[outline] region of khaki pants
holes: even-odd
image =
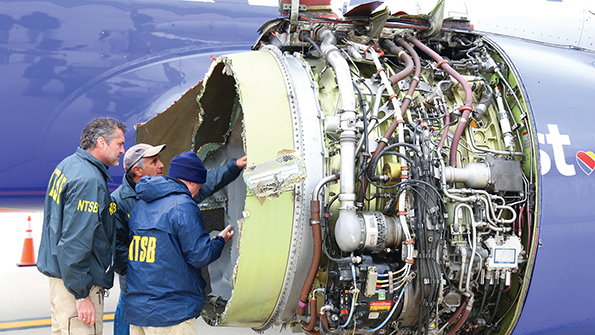
[[[176,325],[167,327],[143,327],[132,325],[130,325],[130,334],[133,335],[197,335],[196,323],[196,319],[193,318]]]
[[[103,298],[104,290],[102,287],[92,286],[89,296],[95,307],[96,313],[96,323],[93,327],[88,324],[78,320],[78,312],[76,308],[76,301],[75,296],[70,293],[66,288],[62,279],[49,277],[50,289],[50,296],[52,327],[52,335],[83,335],[102,334],[103,326],[103,313],[104,303]]]

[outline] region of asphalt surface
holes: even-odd
[[[50,325],[23,328],[33,322],[46,323],[50,320],[49,282],[47,277],[39,272],[35,266],[27,267],[16,266],[21,260],[27,226],[27,217],[31,216],[33,239],[36,258],[41,236],[42,218],[42,213],[1,213],[0,219],[0,334],[5,335],[22,335],[45,334],[51,333]],[[229,335],[236,334],[241,335],[258,334],[249,328],[212,327],[205,324],[200,317],[197,322],[197,334]],[[105,301],[104,313],[109,314],[115,312],[119,294],[118,278]],[[280,327],[274,327],[264,332],[264,334],[292,334],[290,330],[280,331]],[[113,322],[109,321],[104,324],[104,335],[113,335]]]

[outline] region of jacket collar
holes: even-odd
[[[79,147],[78,146],[76,153],[76,155],[85,160],[86,160],[98,168],[98,169],[103,175],[105,180],[109,179],[111,181],[113,181],[111,176],[108,171],[108,166],[93,156],[85,150]]]
[[[136,198],[137,196],[135,189],[132,186],[125,173],[122,179],[122,187],[121,194],[122,198],[128,198],[132,197]]]
[[[143,176],[137,184],[136,190],[137,192],[138,198],[146,202],[151,202],[158,199],[166,197],[172,194],[185,194],[191,197],[191,194],[187,186],[182,182],[176,178],[168,176],[161,176],[157,177],[149,176]]]

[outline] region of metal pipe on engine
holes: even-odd
[[[333,32],[324,26],[315,31],[318,40],[321,41],[321,50],[326,61],[334,69],[341,99],[340,120],[340,149],[341,155],[340,168],[341,172],[339,202],[339,216],[336,223],[335,230],[336,239],[341,250],[349,252],[357,249],[362,238],[359,220],[356,213],[355,171],[357,131],[356,124],[356,99],[348,64],[336,45],[336,38]]]
[[[468,163],[465,167],[461,168],[450,166],[446,167],[443,171],[446,183],[464,183],[467,187],[477,189],[483,189],[487,187],[492,179],[490,167],[487,163],[483,162],[484,163]]]
[[[468,294],[473,294],[470,288],[470,283],[472,267],[474,262],[475,256],[477,252],[477,229],[476,231],[477,223],[475,222],[473,210],[469,205],[464,203],[459,203],[455,208],[455,213],[464,208],[468,210],[471,222],[472,234],[472,250],[468,267],[467,274],[466,287],[464,291]],[[462,286],[462,280],[463,276],[461,273],[461,281],[459,284],[459,290],[463,293]],[[466,258],[466,246],[465,249],[465,255],[461,253],[462,256]],[[461,270],[464,274],[464,266],[463,264]],[[455,218],[456,220],[456,213]],[[463,262],[464,265],[464,259]]]
[[[502,95],[499,88],[496,86],[496,98],[498,109],[498,120],[499,120],[504,139],[506,151],[507,150],[511,152],[514,151],[514,146],[513,144],[514,138],[512,134],[512,130],[509,118],[506,109],[505,111]]]
[[[485,191],[474,189],[449,189],[447,183],[447,177],[449,174],[454,182],[453,170],[451,167],[446,168],[444,163],[441,159],[441,180],[442,190],[445,195],[446,196],[458,202],[468,202],[483,201],[488,209],[487,217],[489,225],[489,228],[495,231],[501,231],[508,232],[513,228],[507,227],[499,227],[495,226],[496,222],[501,223],[512,224],[516,219],[517,215],[515,210],[511,206],[503,205],[494,205],[487,199],[496,198],[501,199],[500,197],[492,195]],[[510,219],[498,218],[493,208],[508,210],[512,216]],[[465,197],[457,196],[451,193],[467,193],[472,195]]]
[[[443,160],[439,160],[441,165],[441,184],[443,193],[444,193],[447,197],[459,202],[473,202],[479,200],[479,197],[475,195],[468,197],[462,197],[456,196],[450,193],[449,191],[445,173],[446,169],[445,165]],[[460,193],[460,190],[456,190],[454,191],[459,191]]]
[[[507,210],[512,213],[512,218],[508,219],[498,218],[494,210],[494,206],[491,202],[487,200],[488,196],[490,198],[494,197],[495,198],[502,199],[497,196],[491,195],[484,191],[477,191],[480,193],[484,194],[486,198],[482,197],[481,198],[489,209],[489,215],[487,216],[489,223],[495,224],[495,222],[500,223],[512,224],[516,220],[517,216],[516,211],[512,207],[505,205],[494,205],[498,209],[503,209]],[[509,227],[505,227],[503,231],[507,232],[513,229]],[[490,228],[496,231],[501,231],[498,229],[494,229],[491,225]],[[491,216],[494,221],[489,218],[491,214]]]
[[[465,245],[459,245],[458,249],[461,255],[461,271],[459,281],[459,291],[464,292],[463,288],[462,286],[464,281],[465,267],[467,260],[467,246]],[[456,214],[456,210],[455,208],[455,212]]]
[[[469,142],[474,150],[479,151],[485,153],[491,153],[497,155],[512,155],[521,157],[525,157],[525,154],[522,152],[513,152],[493,149],[480,147],[475,143],[474,137],[470,127],[467,128],[469,136],[467,137]]]

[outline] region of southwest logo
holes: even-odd
[[[576,159],[578,164],[583,171],[588,175],[592,173],[595,168],[595,154],[592,152],[587,152],[579,151],[576,155]]]

